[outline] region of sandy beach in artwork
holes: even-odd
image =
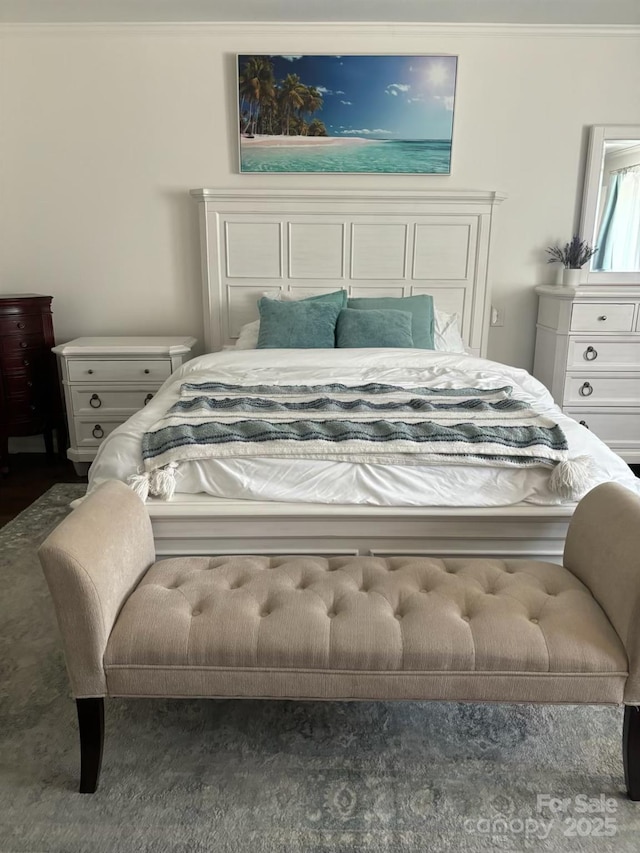
[[[241,145],[255,147],[277,147],[348,146],[365,144],[380,140],[366,139],[359,137],[328,137],[293,135],[258,135],[252,136],[241,135]]]

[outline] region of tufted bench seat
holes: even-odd
[[[627,656],[618,635],[586,587],[565,568],[540,562],[463,559],[344,557],[259,557],[171,558],[154,564],[125,603],[107,644],[104,662],[108,695],[235,696],[283,698],[368,699],[380,690],[380,673],[384,673],[386,698],[536,701],[566,701],[621,702],[627,674]]]
[[[184,557],[155,561],[149,518],[137,495],[119,482],[102,485],[52,533],[39,552],[57,611],[72,688],[78,703],[82,752],[81,790],[96,790],[102,746],[103,696],[242,697],[321,699],[425,699],[510,702],[625,703],[625,769],[631,798],[640,799],[640,595],[640,498],[612,483],[597,488],[580,504],[572,522],[565,551],[565,567],[538,561],[466,558],[400,557]]]

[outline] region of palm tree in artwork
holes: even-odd
[[[252,56],[245,63],[239,77],[239,93],[242,100],[241,109],[241,115],[245,114],[244,109],[245,100],[249,105],[249,110],[244,129],[245,133],[256,133],[261,109],[275,97],[275,81],[272,63],[267,56]]]
[[[321,110],[323,105],[323,98],[319,91],[313,86],[308,86],[304,95],[304,102],[300,111],[302,113],[311,115],[319,110]],[[307,134],[309,125],[303,121],[303,131],[305,135]]]
[[[307,135],[315,137],[327,137],[328,133],[325,126],[323,122],[317,118],[315,118],[309,123],[307,131]]]
[[[281,109],[283,134],[289,135],[290,130],[289,126],[292,115],[302,110],[305,103],[306,94],[308,90],[296,74],[288,74],[286,78],[281,83],[278,95]]]

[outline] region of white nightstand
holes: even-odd
[[[628,463],[640,463],[640,286],[607,284],[599,286],[581,285],[578,289],[538,285],[539,304],[534,368],[533,373],[551,392],[556,402],[566,414],[594,432]]]
[[[77,473],[82,475],[92,461],[103,438],[147,404],[164,381],[189,358],[196,339],[189,337],[154,336],[150,337],[91,337],[79,338],[53,348],[60,360],[68,423],[70,445],[67,455],[73,462]]]

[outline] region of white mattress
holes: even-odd
[[[141,436],[178,399],[180,384],[186,379],[211,379],[242,384],[303,384],[327,382],[357,383],[375,381],[451,388],[513,386],[515,396],[558,421],[566,434],[571,456],[590,455],[593,462],[593,486],[605,481],[617,481],[640,494],[640,480],[636,479],[626,464],[592,433],[561,413],[544,386],[524,370],[471,356],[410,349],[325,349],[321,350],[228,350],[193,359],[173,374],[148,405],[104,439],[89,474],[89,490],[108,479],[126,480],[141,465]],[[563,503],[559,497],[548,490],[549,469],[520,470],[463,465],[415,466],[367,464],[326,461],[248,458],[183,462],[178,471],[177,493],[203,493],[222,498],[250,500],[394,506],[502,506],[522,502],[546,505]]]

